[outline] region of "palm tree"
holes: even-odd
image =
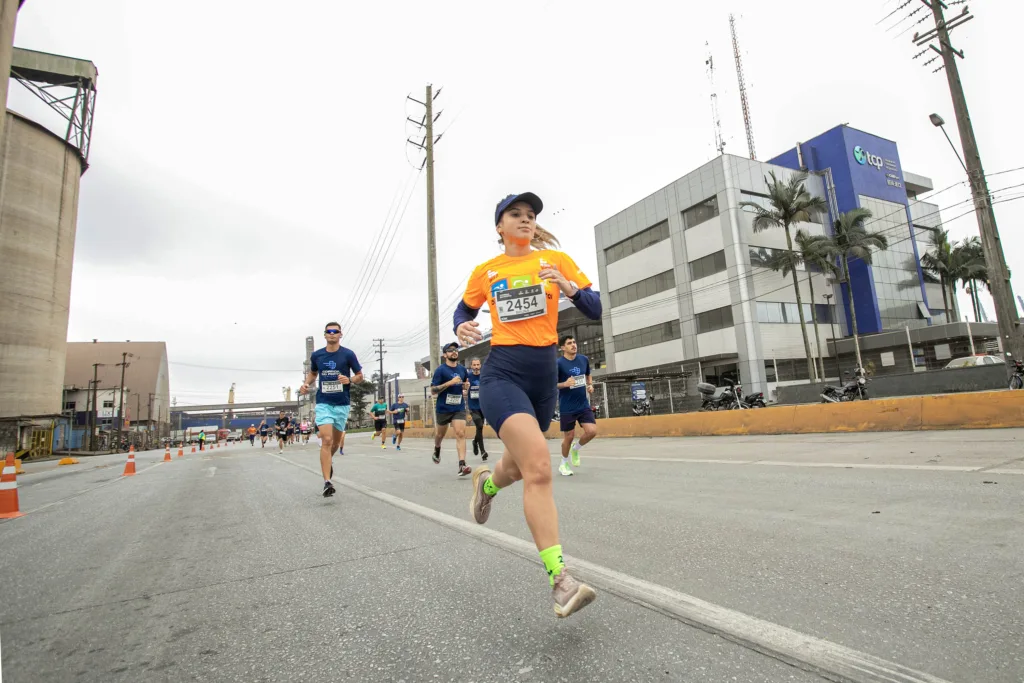
[[[943,299],[943,310],[947,323],[952,321],[949,293],[950,276],[953,268],[952,257],[952,246],[948,240],[948,230],[933,230],[930,235],[931,249],[921,257],[921,271],[930,275],[933,280],[937,280],[942,291]]]
[[[832,253],[838,255],[843,276],[847,284],[848,304],[850,315],[858,369],[863,367],[859,343],[857,321],[854,305],[852,287],[849,269],[849,258],[856,258],[869,265],[872,263],[872,254],[874,249],[887,249],[888,241],[885,235],[879,232],[870,232],[865,229],[864,222],[873,215],[868,209],[857,208],[840,215],[834,226],[834,233],[830,240]]]
[[[953,245],[952,252],[952,260],[955,267],[952,274],[961,282],[965,290],[971,294],[972,306],[976,322],[980,322],[980,305],[977,295],[977,281],[980,280],[988,286],[988,272],[979,236],[972,236]]]
[[[768,187],[768,195],[771,208],[766,208],[755,202],[741,202],[740,207],[754,209],[753,230],[756,233],[772,228],[783,228],[786,236],[787,250],[790,254],[794,253],[793,242],[790,230],[791,224],[811,221],[813,216],[825,212],[827,204],[823,198],[811,196],[804,185],[808,174],[802,172],[794,173],[788,181],[779,180],[773,171],[764,179]],[[795,293],[801,329],[810,378],[816,378],[817,370],[811,353],[796,270],[790,269]]]
[[[827,274],[832,274],[836,273],[835,260],[836,254],[831,240],[826,236],[812,236],[802,230],[798,230],[795,238],[799,251],[799,257],[805,265],[814,270]],[[825,379],[824,363],[821,351],[821,346],[815,296],[813,286],[813,273],[809,272],[808,281],[810,292],[812,317],[818,358],[821,372],[820,377]]]

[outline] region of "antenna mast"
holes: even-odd
[[[734,16],[730,13],[729,21],[734,57],[736,68],[740,96],[746,133],[749,155],[751,159],[756,159],[756,155],[752,128],[752,124],[743,71],[742,62],[738,39],[735,26],[735,21]]]
[[[724,153],[725,142],[723,138],[720,118],[718,110],[717,97],[714,80],[714,69],[713,58],[708,43],[705,44],[708,48],[706,63],[711,92],[710,96],[713,121],[713,126],[716,150],[719,155]]]

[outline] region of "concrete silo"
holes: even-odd
[[[0,143],[0,423],[0,439],[8,448],[13,438],[23,442],[23,434],[11,430],[34,427],[30,418],[59,415],[65,370],[66,343],[80,176],[86,170],[95,94],[96,68],[91,62],[15,48],[10,74],[66,119],[67,128],[56,133],[18,113],[7,111]]]

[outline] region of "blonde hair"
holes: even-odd
[[[535,227],[535,235],[530,244],[535,249],[553,249],[560,246],[560,242],[553,234],[538,224]],[[499,234],[498,244],[504,246],[503,238]]]

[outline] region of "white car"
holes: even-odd
[[[1005,365],[1003,359],[997,356],[987,355],[978,355],[954,359],[947,364],[943,369],[950,369],[981,366],[986,365]]]

